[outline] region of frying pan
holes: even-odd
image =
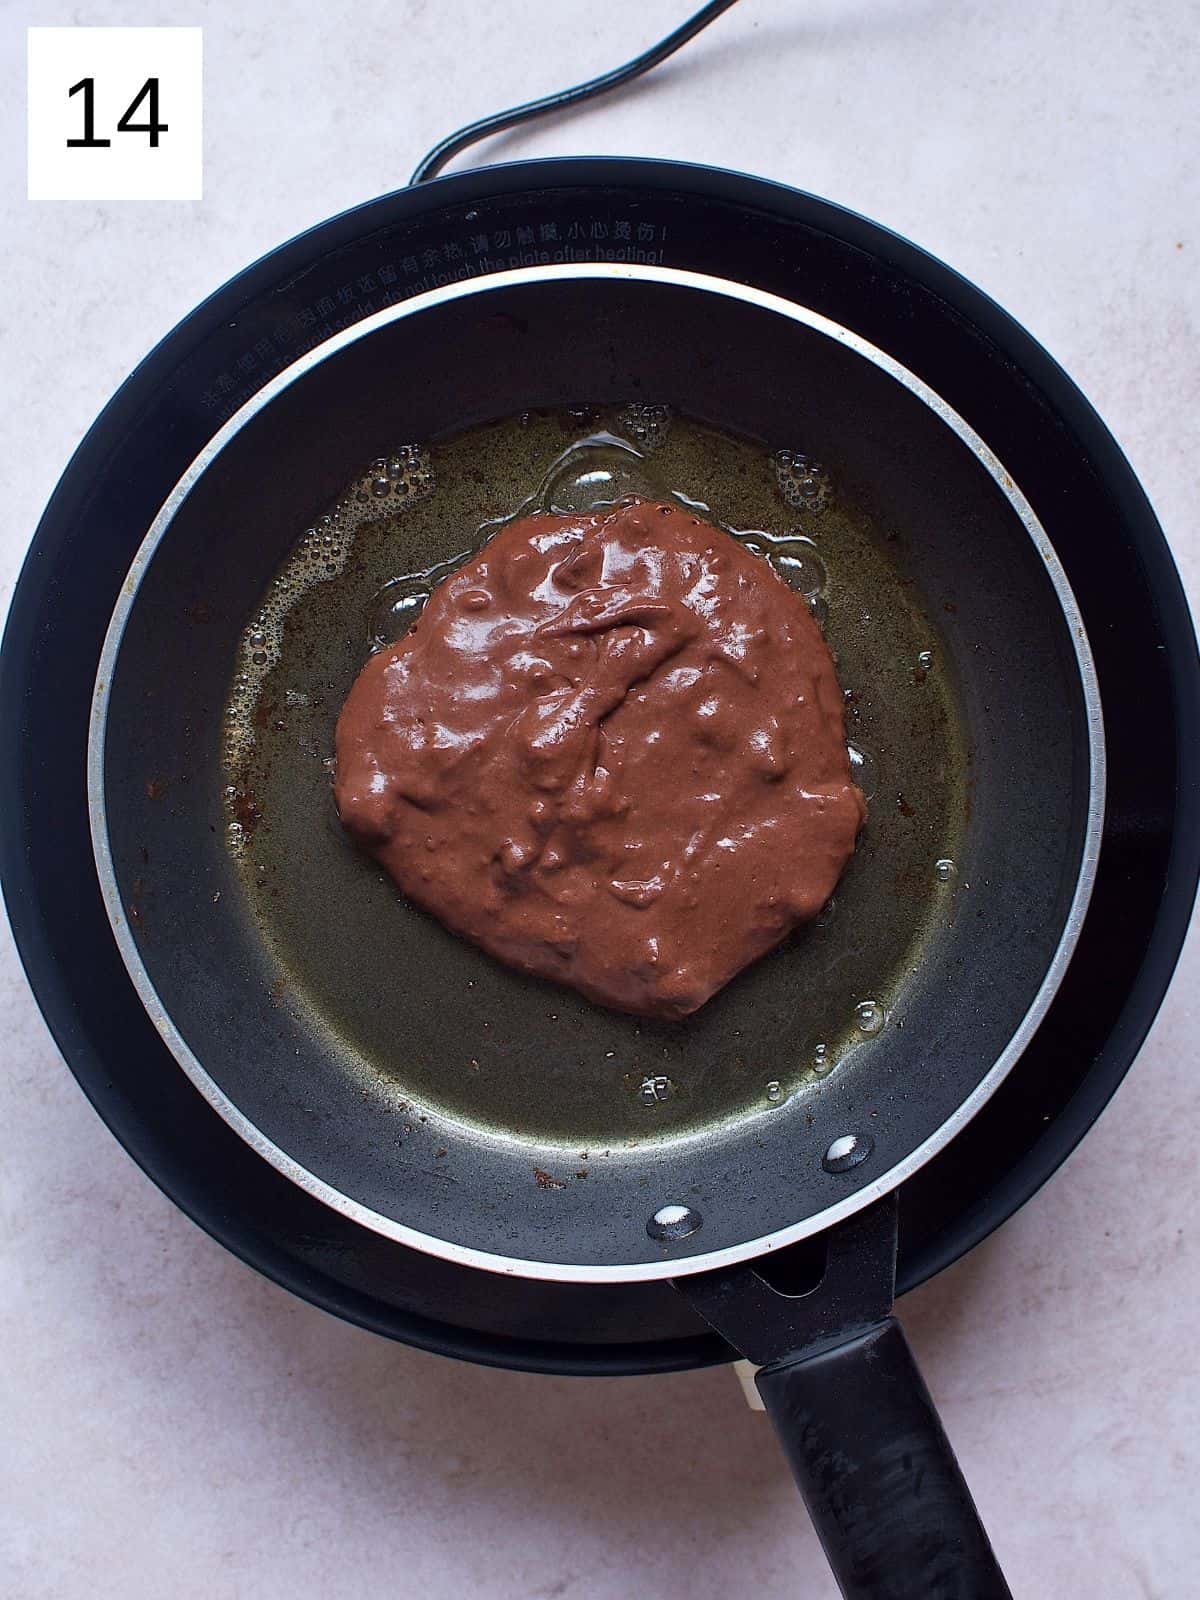
[[[1058,557],[1022,489],[976,431],[922,379],[852,329],[794,302],[727,278],[640,262],[549,262],[432,287],[324,339],[239,408],[183,474],[138,551],[107,633],[93,704],[90,786],[98,874],[120,950],[148,1013],[191,1081],[264,1160],[355,1222],[424,1252],[488,1272],[580,1283],[669,1280],[761,1370],[758,1380],[845,1594],[1000,1594],[1007,1592],[891,1311],[896,1188],[959,1132],[1004,1079],[1044,1015],[1069,960],[1087,905],[1102,827],[1104,746],[1098,684],[1082,619]],[[329,825],[319,790],[334,717],[365,646],[317,604],[296,647],[317,656],[328,699],[305,714],[287,770],[260,774],[278,907],[250,894],[225,839],[223,718],[239,637],[291,541],[367,460],[411,439],[435,441],[498,416],[643,395],[768,444],[795,440],[828,463],[893,548],[894,586],[875,597],[884,613],[911,594],[939,627],[932,645],[960,726],[960,771],[929,771],[935,743],[894,706],[880,704],[874,749],[890,789],[923,793],[956,839],[954,884],[938,881],[941,839],[918,828],[902,843],[887,798],[821,951],[802,939],[740,979],[693,1020],[656,1030],[500,969],[405,906]],[[797,1072],[813,982],[879,947],[888,1023],[820,1081]],[[651,1111],[619,1085],[661,1051],[684,1091]],[[448,515],[441,533],[444,557],[462,545],[462,523]],[[745,1061],[756,1083],[789,1086],[774,1103],[746,1090]],[[819,1236],[820,1251],[788,1249]]]
[[[361,1298],[323,1291],[256,1247],[264,1200],[342,1281],[381,1271],[380,1291],[525,1334],[540,1316],[565,1340],[657,1337],[662,1365],[735,1347],[749,1356],[845,1594],[1007,1593],[911,1357],[889,1313],[898,1254],[896,1194],[906,1179],[906,1283],[995,1223],[1066,1153],[1127,1066],[1170,975],[1194,889],[1195,646],[1169,556],[1127,466],[1080,395],[1018,328],[936,261],[829,204],[736,176],[653,163],[588,162],[503,170],[384,200],[322,226],[237,279],[170,336],[111,405],[65,476],[22,574],[1,658],[5,793],[23,827],[2,840],[9,912],[41,1004],[80,1079],[136,1156],[216,1231],[285,1279],[362,1318]],[[824,454],[890,557],[836,529],[829,634],[858,688],[884,785],[833,919],[746,975],[682,1029],[644,1031],[495,969],[390,898],[329,825],[313,770],[363,643],[328,597],[288,623],[323,689],[290,718],[306,760],[261,754],[252,776],[267,799],[252,880],[225,849],[218,783],[221,716],[239,632],[296,528],[401,431],[452,457],[451,431],[528,405],[560,407],[586,396],[615,404],[640,393],[756,438]],[[719,0],[627,67],[444,140],[417,169],[420,182],[475,137],[630,81],[728,7]],[[832,1076],[804,1070],[807,1017],[859,993],[867,976],[888,1010],[879,1038],[841,1037]],[[939,674],[920,711],[896,692],[902,613],[919,619]],[[912,1222],[949,1172],[962,1216],[913,1252]],[[76,778],[96,655],[88,771],[97,882],[84,865]],[[400,547],[437,557],[464,508],[440,490],[440,522],[397,530]],[[669,1097],[614,1094],[658,1053],[675,1064]],[[154,1069],[148,1018],[211,1110]],[[1103,848],[1104,707],[1118,750]],[[1100,629],[1099,672],[1060,555]],[[729,1343],[671,1340],[699,1312]],[[1132,605],[1118,641],[1104,603],[1118,594]],[[102,649],[97,629],[139,540]],[[510,1359],[445,1329],[440,1346]],[[931,883],[933,847],[953,843],[955,864]],[[1106,986],[1082,1009],[1080,986],[1102,971]],[[134,986],[126,999],[112,960],[118,947]],[[671,1283],[694,1310],[670,1317]],[[1132,940],[1111,937],[1117,903]],[[410,1315],[403,1337],[431,1339]]]

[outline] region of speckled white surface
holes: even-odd
[[[0,953],[0,1594],[19,1600],[355,1599],[368,1593],[439,1596],[825,1600],[833,1590],[763,1418],[747,1412],[733,1377],[722,1370],[656,1380],[564,1381],[473,1369],[392,1346],[291,1299],[209,1242],[138,1172],[93,1116],[50,1043],[7,941]],[[684,56],[627,96],[494,143],[499,156],[604,151],[672,155],[757,171],[834,197],[894,227],[955,264],[1022,319],[1079,380],[1132,456],[1196,594],[1200,543],[1195,525],[1198,381],[1197,13],[1194,4],[915,0],[746,0]],[[680,0],[561,0],[254,3],[8,4],[0,12],[0,221],[6,256],[0,310],[0,576],[6,597],[39,514],[71,450],[120,378],[196,301],[250,259],[313,221],[402,181],[425,146],[453,124],[606,67],[669,27],[687,8]],[[903,1314],[1017,1596],[1189,1597],[1200,1565],[1197,1301],[1196,985],[1196,940],[1133,1074],[1083,1148],[1002,1233],[903,1305]],[[205,25],[207,198],[199,205],[28,204],[24,197],[24,25],[67,22]]]

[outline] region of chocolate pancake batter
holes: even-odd
[[[411,898],[512,967],[570,984],[595,1001],[629,1012],[676,1019],[697,1009],[738,972],[823,908],[853,850],[866,807],[849,774],[840,691],[829,650],[804,601],[761,559],[679,506],[637,501],[582,515],[535,515],[510,524],[436,590],[407,636],[367,661],[337,721],[336,802],[343,823]]]

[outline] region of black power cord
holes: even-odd
[[[414,186],[436,177],[448,162],[467,147],[488,136],[541,116],[564,109],[629,83],[661,63],[733,5],[736,0],[712,0],[668,36],[626,64],[577,86],[484,118],[449,135],[432,148],[417,166],[410,181]]]

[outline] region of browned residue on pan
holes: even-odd
[[[236,820],[247,834],[252,833],[262,818],[262,808],[252,791],[238,789],[231,803],[231,807]]]

